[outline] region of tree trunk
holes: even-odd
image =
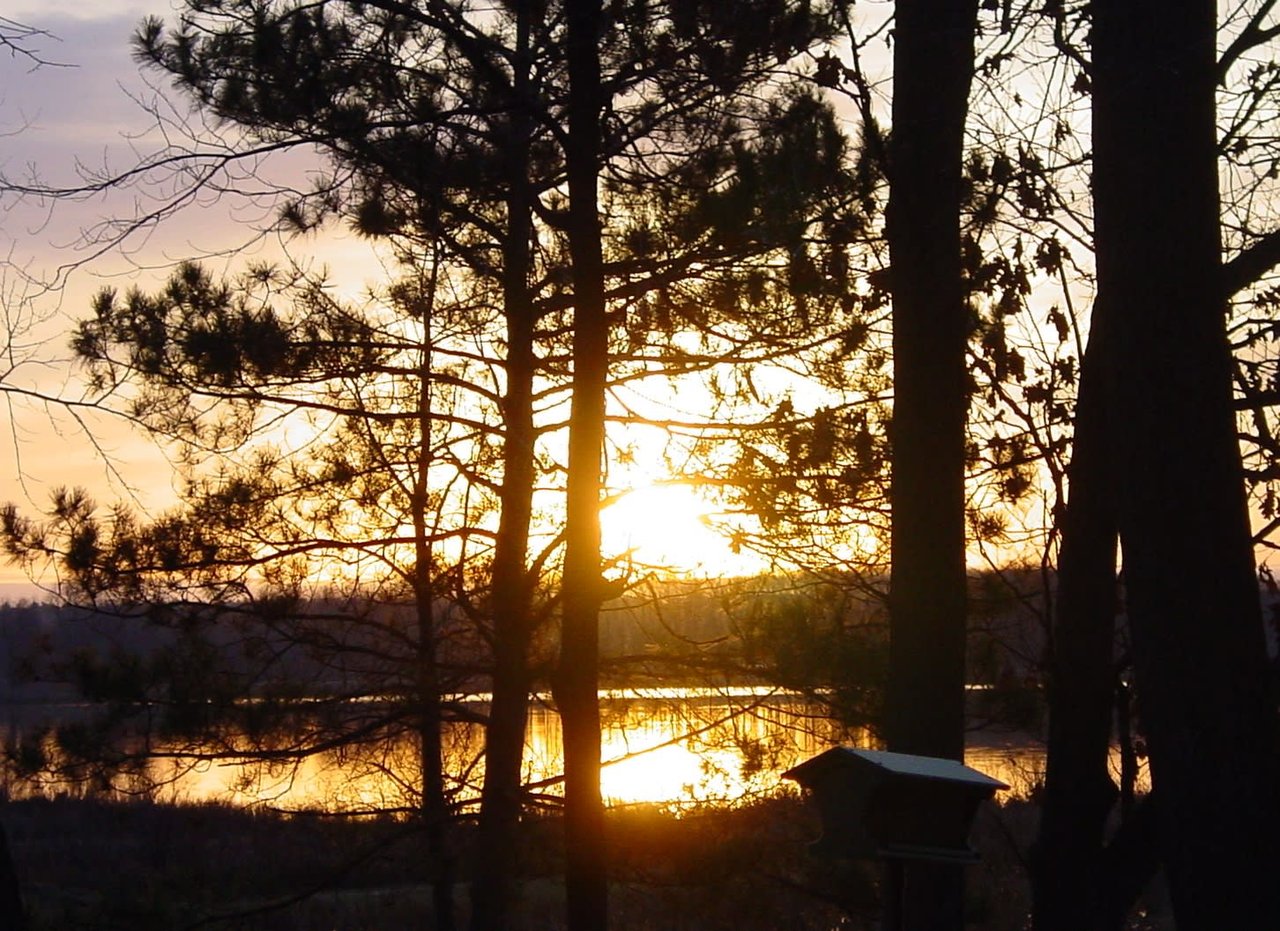
[[[891,647],[885,730],[890,750],[959,759],[963,758],[966,600],[965,537],[965,455],[968,400],[966,357],[969,315],[963,282],[959,222],[964,127],[972,72],[977,3],[973,0],[903,0],[895,12],[893,126],[889,148],[890,196],[886,224],[892,264],[894,392],[891,506],[892,560],[890,605]],[[903,927],[941,929],[962,927],[960,869],[931,866],[906,870]]]
[[[25,931],[28,925],[21,895],[20,885],[12,857],[7,833],[0,823],[0,931]]]
[[[1048,756],[1044,800],[1033,865],[1034,914],[1036,931],[1082,931],[1095,927],[1098,916],[1099,867],[1107,818],[1116,797],[1108,767],[1113,701],[1117,546],[1104,379],[1110,367],[1111,324],[1102,305],[1094,304],[1088,348],[1081,367],[1066,509],[1062,521],[1050,662]]]
[[[452,816],[445,791],[440,689],[437,672],[437,653],[431,595],[428,589],[426,601],[420,595],[416,607],[419,617],[419,718],[420,758],[422,779],[421,812],[427,836],[435,929],[451,931],[456,927],[455,901],[456,863],[457,855],[452,832]]]
[[[1116,344],[1108,394],[1116,421],[1117,506],[1138,699],[1150,754],[1160,848],[1180,929],[1280,927],[1277,736],[1232,399],[1231,366],[1221,291],[1215,116],[1215,3],[1211,0],[1172,4],[1152,0],[1098,0],[1094,5],[1094,184],[1099,298],[1116,311]]]
[[[517,33],[508,155],[507,238],[504,244],[503,295],[507,333],[506,390],[502,414],[505,431],[501,511],[492,572],[493,670],[477,853],[472,886],[472,928],[476,931],[500,931],[508,927],[517,869],[517,835],[522,806],[523,762],[531,680],[527,657],[532,635],[532,589],[527,566],[528,539],[535,477],[532,393],[536,365],[533,349],[535,315],[528,286],[532,232],[532,195],[529,179],[531,2],[515,4]]]
[[[891,668],[885,733],[893,750],[960,758],[963,753],[963,700],[966,585],[964,485],[967,400],[966,352],[969,318],[961,269],[959,214],[963,130],[972,65],[974,3],[916,2],[899,3],[895,31],[893,121],[889,158],[891,189],[886,225],[892,261],[894,395],[892,481]]]
[[[428,839],[429,879],[432,885],[435,927],[443,931],[452,931],[456,926],[454,886],[456,881],[456,856],[452,828],[452,814],[445,790],[438,643],[434,607],[435,595],[432,576],[432,549],[426,517],[432,456],[432,334],[428,312],[419,365],[417,423],[419,441],[411,504],[414,533],[414,558],[412,580],[417,631],[417,720],[421,785],[420,812]],[[436,286],[434,265],[429,293],[434,296]]]
[[[567,913],[569,931],[595,931],[606,927],[608,906],[603,810],[600,788],[600,726],[598,700],[598,618],[602,592],[599,511],[604,434],[605,386],[608,368],[602,249],[597,190],[600,137],[599,0],[569,0],[566,6],[568,36],[569,122],[566,161],[570,205],[568,232],[574,290],[573,379],[570,421],[560,666],[557,676],[557,693],[564,735],[566,879]]]

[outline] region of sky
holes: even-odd
[[[170,0],[3,0],[0,17],[47,31],[28,44],[48,63],[36,68],[30,60],[0,50],[0,173],[12,180],[38,179],[52,185],[75,183],[79,167],[109,171],[128,167],[156,141],[145,104],[159,100],[166,88],[150,83],[131,57],[129,39],[144,15],[170,15]],[[86,316],[92,295],[103,286],[155,283],[176,260],[234,248],[244,237],[244,222],[255,219],[252,206],[205,203],[168,221],[152,235],[131,241],[125,253],[111,252],[86,262],[88,254],[76,245],[85,229],[133,208],[133,192],[117,196],[50,206],[0,197],[0,293],[8,325],[20,338],[0,368],[5,383],[60,397],[78,397],[82,391],[68,357],[67,336],[76,319]],[[103,503],[123,499],[152,512],[173,500],[173,469],[164,452],[151,441],[104,415],[87,412],[77,417],[64,410],[10,397],[0,437],[0,500],[32,512],[46,504],[50,491],[59,486],[85,486]],[[379,268],[367,258],[352,260],[360,246],[349,237],[335,236],[307,244],[310,256],[348,275],[340,286],[356,292]],[[615,523],[635,528],[663,508],[642,495],[613,515]],[[694,513],[689,524],[667,538],[681,542],[684,558],[713,544]],[[18,568],[0,563],[0,599],[31,590]],[[681,512],[697,511],[696,502],[680,498]],[[81,261],[62,281],[57,270]],[[41,284],[56,279],[60,287],[45,292]]]

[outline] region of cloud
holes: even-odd
[[[0,128],[7,134],[0,157],[7,175],[14,175],[16,166],[35,166],[43,174],[60,180],[74,169],[76,159],[94,166],[116,151],[123,157],[129,150],[127,136],[144,130],[150,123],[136,98],[151,94],[130,52],[130,38],[138,22],[137,16],[118,16],[89,20],[58,19],[39,24],[60,41],[34,39],[29,43],[46,61],[58,63],[38,66],[18,55],[0,55]]]
[[[157,4],[142,0],[51,0],[8,0],[3,16],[7,19],[47,31],[56,36],[62,35],[56,27],[66,23],[86,22],[116,19],[136,20],[156,11]]]

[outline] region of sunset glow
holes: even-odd
[[[748,575],[767,569],[764,560],[750,553],[733,551],[726,527],[718,521],[715,506],[699,496],[691,486],[684,484],[653,484],[628,491],[601,512],[602,548],[604,557],[643,569],[657,569],[676,575],[706,577]]]

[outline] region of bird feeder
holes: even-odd
[[[812,847],[813,854],[826,858],[912,860],[958,863],[975,862],[979,857],[967,842],[977,806],[1008,785],[954,760],[882,751],[838,747],[827,751],[783,773],[809,791],[818,808],[824,833]]]

